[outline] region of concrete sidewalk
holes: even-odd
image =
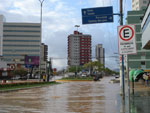
[[[132,82],[130,82],[130,100],[128,103],[128,96],[124,97],[126,98],[125,101],[125,107],[124,105],[125,111],[127,111],[129,112],[121,112],[124,113],[146,113],[150,113],[150,84],[149,86],[145,86],[142,81],[138,81],[140,82],[135,82],[134,85],[134,94],[133,96],[132,87]],[[123,102],[121,102],[122,104],[120,105],[123,105]],[[129,111],[129,110],[130,108],[130,112]]]
[[[143,81],[138,81],[140,82],[135,82],[135,89],[134,87],[135,92],[134,95],[131,95],[130,104],[131,102],[130,106],[131,105],[130,107],[131,109],[131,113],[150,113],[150,86],[146,86],[146,85],[141,82]]]

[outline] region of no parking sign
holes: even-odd
[[[119,49],[119,54],[123,55],[130,54],[135,54],[137,53],[136,46],[136,39],[135,34],[136,36],[135,29],[135,25],[125,25],[123,26],[118,26],[118,39],[119,37],[118,41]]]

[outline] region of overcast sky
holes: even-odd
[[[53,58],[52,59],[54,69],[55,67],[59,69],[65,68],[67,65],[67,37],[68,35],[73,33],[74,30],[76,30],[75,25],[80,25],[79,29],[78,30],[83,33],[86,34],[90,34],[92,37],[92,57],[95,57],[95,45],[98,44],[102,44],[105,49],[105,55],[106,67],[113,69],[117,68],[117,64],[114,57],[110,57],[115,55],[113,54],[117,52],[118,52],[117,26],[119,25],[119,18],[118,16],[114,16],[114,22],[112,23],[94,24],[82,25],[81,14],[81,9],[84,8],[102,7],[105,6],[113,6],[114,13],[119,13],[119,0],[45,0],[43,4],[43,13],[42,38],[42,42],[48,45],[48,56]],[[0,0],[0,14],[4,15],[6,19],[6,22],[32,22],[39,23],[40,21],[40,4],[39,0]],[[131,9],[131,0],[124,0],[124,19],[126,16],[126,12]]]

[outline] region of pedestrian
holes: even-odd
[[[145,86],[148,86],[148,80],[149,78],[147,74],[145,73],[143,76],[143,77],[145,81]]]
[[[46,80],[46,75],[44,73],[43,78],[43,82],[47,81]]]

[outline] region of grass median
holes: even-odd
[[[39,87],[51,85],[59,84],[61,84],[55,81],[51,81],[53,82],[32,82],[18,83],[14,83],[4,84],[0,84],[0,91],[7,91],[12,90],[23,89],[30,88]]]
[[[88,77],[64,77],[61,79],[59,80],[67,80],[70,81],[68,80],[73,81],[92,81],[93,79],[94,78],[90,76]]]

